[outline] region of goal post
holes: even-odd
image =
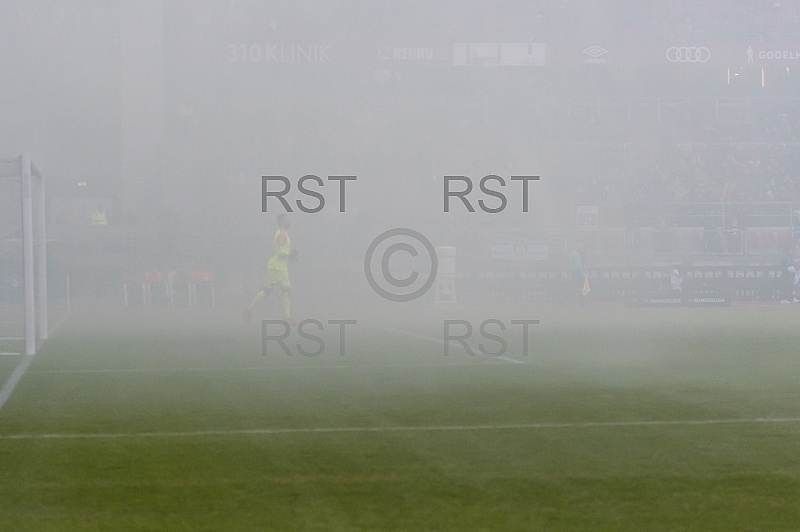
[[[20,350],[29,355],[35,354],[38,345],[48,337],[48,309],[45,183],[42,175],[32,163],[29,155],[25,153],[17,157],[0,159],[0,239],[0,284],[0,352],[8,355]]]

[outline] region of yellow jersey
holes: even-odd
[[[271,251],[271,256],[268,262],[267,269],[281,270],[288,271],[288,263],[291,253],[291,242],[287,231],[283,229],[278,229],[275,234],[272,242]]]

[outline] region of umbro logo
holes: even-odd
[[[585,63],[605,63],[606,59],[601,57],[608,53],[608,50],[596,45],[590,47],[583,50],[582,53],[588,57],[583,58]]]
[[[607,53],[609,51],[599,46],[594,45],[584,50],[583,49],[583,53],[592,58],[597,58]]]

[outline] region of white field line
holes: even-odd
[[[429,367],[500,366],[506,365],[489,362],[493,360],[501,360],[508,363],[521,364],[526,364],[526,362],[503,356],[486,357],[487,362],[416,363],[404,364],[347,364],[325,365],[289,366],[254,366],[232,367],[158,368],[141,368],[73,369],[49,370],[34,370],[28,374],[53,374],[132,373],[164,373],[187,372],[214,372],[237,371],[261,371],[345,369],[419,368]],[[443,346],[444,342],[438,339],[413,333],[399,329],[377,326],[366,326],[374,329],[401,334],[417,339],[428,341]],[[468,353],[459,342],[455,346]]]
[[[444,347],[445,343],[444,339],[439,339],[413,333],[399,329],[388,327],[369,325],[367,327],[384,331],[397,333],[417,339],[425,340],[431,342],[432,342]],[[526,364],[525,361],[510,358],[503,356],[485,356],[485,358],[490,359],[502,360],[509,363],[522,364]],[[456,346],[469,354],[466,348],[459,342],[457,342]],[[450,347],[454,344],[450,343]]]
[[[485,431],[539,429],[578,429],[612,427],[690,426],[749,424],[785,424],[800,423],[800,417],[791,418],[750,418],[687,420],[621,421],[566,423],[540,423],[518,424],[432,426],[393,426],[296,428],[217,430],[170,432],[97,433],[63,433],[17,434],[0,435],[0,440],[81,439],[114,439],[159,438],[214,436],[259,435],[314,434],[407,432],[462,431]]]
[[[34,357],[26,355],[21,355],[22,357],[5,383],[0,390],[0,410],[12,394],[14,389],[23,376]]]
[[[177,368],[143,368],[71,369],[41,370],[30,371],[27,375],[50,374],[86,374],[159,373],[199,372],[224,372],[249,371],[313,370],[340,369],[368,369],[401,368],[450,367],[462,367],[466,366],[477,367],[491,366],[496,367],[504,366],[504,364],[495,364],[488,362],[454,362],[450,363],[373,364],[347,364],[325,365],[289,366],[248,366]]]
[[[15,367],[14,370],[0,390],[0,410],[2,408],[27,370],[34,357],[35,356],[23,355],[19,355],[23,357]],[[66,317],[50,330],[48,336],[54,332],[66,321],[67,317]]]

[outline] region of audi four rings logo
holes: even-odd
[[[670,62],[677,63],[705,63],[710,59],[711,55],[709,48],[705,47],[669,47],[666,52],[666,57]]]

